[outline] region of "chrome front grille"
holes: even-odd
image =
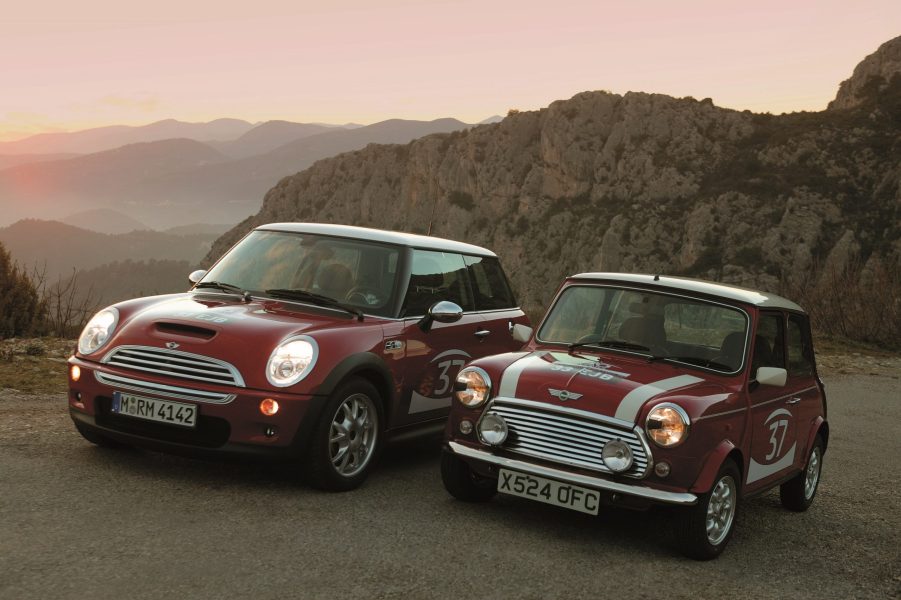
[[[524,400],[501,398],[495,400],[485,412],[501,415],[508,425],[509,435],[502,447],[509,451],[553,462],[612,474],[611,470],[603,463],[601,455],[604,444],[613,439],[620,439],[628,444],[633,454],[634,464],[623,476],[641,478],[647,474],[652,462],[649,448],[644,440],[636,430],[606,422],[603,418],[584,411]]]
[[[228,404],[236,398],[236,394],[223,393],[161,384],[105,373],[94,371],[95,378],[98,382],[111,387],[116,391],[129,390],[169,398],[216,404]]]
[[[108,365],[132,371],[144,372],[184,380],[230,386],[244,387],[244,382],[238,370],[232,365],[224,361],[200,355],[163,348],[143,346],[120,346],[115,348],[100,361]]]

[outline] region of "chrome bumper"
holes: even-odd
[[[696,494],[661,491],[645,487],[611,481],[604,479],[582,475],[518,460],[500,457],[489,452],[473,448],[451,441],[447,444],[451,451],[462,457],[475,459],[509,469],[600,490],[644,498],[663,503],[683,506],[696,504],[698,500]]]

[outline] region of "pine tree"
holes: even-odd
[[[0,338],[33,335],[42,333],[45,309],[45,304],[26,273],[13,262],[10,254],[0,242]]]

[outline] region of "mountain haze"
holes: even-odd
[[[171,139],[136,144],[70,159],[21,165],[0,171],[0,225],[24,218],[58,219],[70,213],[99,208],[116,210],[155,228],[165,228],[187,223],[235,223],[258,210],[263,193],[282,178],[304,169],[323,158],[376,143],[404,143],[431,133],[457,130],[469,126],[454,119],[415,121],[395,119],[357,128],[329,127],[318,125],[271,122],[249,131],[247,135],[225,144],[204,143],[188,139]],[[238,159],[232,156],[249,154],[279,144],[261,154]],[[283,139],[291,139],[290,143],[280,144]]]
[[[499,253],[523,304],[534,311],[545,305],[564,275],[584,271],[631,271],[688,275],[779,290],[787,283],[859,261],[868,269],[898,264],[901,250],[901,73],[882,73],[884,85],[867,87],[852,108],[775,116],[723,109],[709,101],[642,93],[585,92],[537,111],[510,114],[501,123],[421,138],[405,145],[371,146],[323,160],[297,175],[284,178],[266,194],[261,211],[218,239],[205,262],[211,262],[252,227],[273,221],[308,221],[353,224],[404,231],[433,234],[487,246]]]

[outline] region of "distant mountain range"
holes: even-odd
[[[204,124],[164,121],[143,127],[111,127],[66,134],[45,134],[20,141],[0,144],[0,174],[0,226],[26,218],[60,219],[68,214],[101,208],[114,210],[157,230],[187,223],[235,223],[258,210],[263,194],[283,177],[288,176],[334,154],[361,149],[370,144],[405,143],[428,134],[464,129],[470,126],[453,118],[430,121],[390,120],[366,126],[338,126],[272,121],[255,126],[242,120],[224,119]],[[26,151],[74,151],[137,138],[143,141],[76,156],[33,155],[38,162],[28,162]],[[146,141],[161,135],[164,139]]]

